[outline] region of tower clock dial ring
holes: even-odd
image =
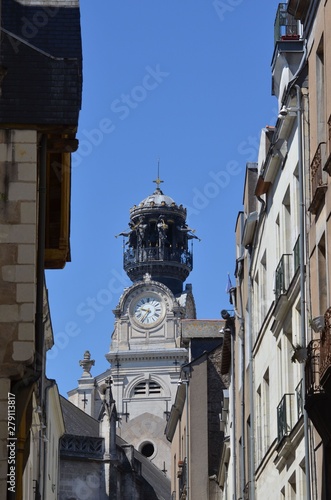
[[[164,309],[163,305],[161,301],[157,296],[147,294],[142,296],[137,300],[133,303],[132,311],[132,315],[135,322],[142,326],[146,328],[155,326],[163,317],[164,313]]]

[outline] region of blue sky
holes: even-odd
[[[242,197],[246,163],[256,161],[261,127],[275,124],[277,113],[277,100],[271,94],[271,62],[274,44],[273,29],[278,2],[261,0],[170,0],[166,1],[148,0],[97,1],[80,0],[83,48],[83,100],[78,133],[80,147],[73,157],[71,221],[71,245],[72,261],[61,271],[47,271],[47,277],[55,345],[48,354],[47,376],[56,379],[62,394],[75,387],[82,372],[78,362],[88,348],[96,364],[91,374],[96,375],[109,367],[104,355],[108,352],[114,321],[113,311],[124,287],[131,285],[122,268],[122,239],[114,236],[127,228],[129,220],[129,209],[154,191],[159,157],[163,192],[188,208],[188,224],[202,240],[194,242],[194,269],[186,282],[192,284],[199,319],[219,318],[221,309],[230,307],[225,291],[228,272],[234,283],[235,253],[234,231],[237,214],[242,208]]]

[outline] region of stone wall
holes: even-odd
[[[60,477],[59,500],[76,500],[80,499],[89,500],[103,500],[107,497],[105,492],[104,469],[104,465],[102,461],[97,462],[82,460],[69,460],[61,459],[60,472]]]
[[[14,366],[10,369],[10,365],[30,363],[33,359],[34,351],[34,324],[36,289],[36,260],[37,226],[36,206],[37,192],[37,162],[36,131],[0,131],[0,224],[0,334],[1,344],[0,351],[2,370],[16,370]]]
[[[0,425],[0,498],[6,498],[7,483],[7,439],[8,435],[7,414],[7,403],[11,380],[23,376],[24,366],[31,363],[34,357],[35,325],[37,218],[37,131],[9,130],[0,130],[0,400],[1,404]]]

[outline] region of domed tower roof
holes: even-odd
[[[159,185],[161,181],[158,177],[156,181],[157,187],[153,193],[142,200],[138,205],[134,205],[130,210],[129,230],[119,234],[127,238],[124,253],[124,268],[132,282],[141,281],[146,273],[150,274],[153,280],[161,282],[170,288],[175,295],[182,292],[183,284],[193,267],[193,251],[187,247],[190,239],[197,238],[186,224],[186,210],[182,205],[178,205],[172,198],[161,191]]]
[[[153,194],[144,199],[139,205],[140,206],[156,206],[154,205],[161,206],[174,206],[175,204],[174,200],[169,196],[165,195],[164,194],[159,187],[157,187]]]

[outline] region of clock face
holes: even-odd
[[[154,325],[162,317],[163,309],[160,300],[153,296],[144,296],[139,299],[134,306],[134,317],[138,323],[146,327]]]

